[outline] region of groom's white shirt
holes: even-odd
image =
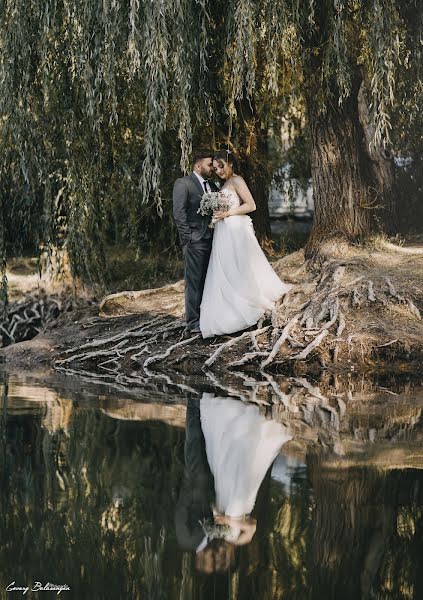
[[[206,188],[209,193],[211,190],[210,186],[207,180],[203,178],[203,177],[199,175],[194,171],[193,172],[196,177],[197,177],[201,184],[201,186],[204,190],[204,182],[206,182]]]

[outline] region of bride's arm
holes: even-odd
[[[240,215],[244,215],[252,212],[256,210],[256,205],[252,195],[247,185],[242,177],[238,176],[239,177],[234,178],[233,183],[235,189],[242,202],[240,206],[232,208],[227,211],[220,211],[215,213],[214,218],[215,220],[219,220],[225,218],[229,216]]]

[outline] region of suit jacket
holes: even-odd
[[[191,241],[198,241],[204,237],[211,237],[213,232],[208,226],[210,222],[210,216],[203,216],[197,213],[200,206],[201,197],[204,193],[201,183],[195,174],[191,173],[190,175],[177,179],[174,185],[173,192],[173,215],[178,230],[180,241],[182,245],[186,244]],[[211,182],[208,182],[212,191],[217,191],[217,187]]]

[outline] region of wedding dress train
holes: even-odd
[[[255,235],[251,219],[248,215],[233,215],[216,223],[211,254],[207,272],[200,312],[200,327],[203,338],[235,332],[245,329],[255,324],[267,310],[271,310],[278,299],[289,290],[292,286],[281,281],[269,263],[260,246]],[[225,189],[225,193],[228,197],[231,208],[242,204],[235,190]]]

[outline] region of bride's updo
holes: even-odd
[[[213,159],[218,161],[223,160],[231,166],[235,174],[240,174],[239,169],[239,164],[237,159],[233,152],[229,150],[220,150],[214,154]]]

